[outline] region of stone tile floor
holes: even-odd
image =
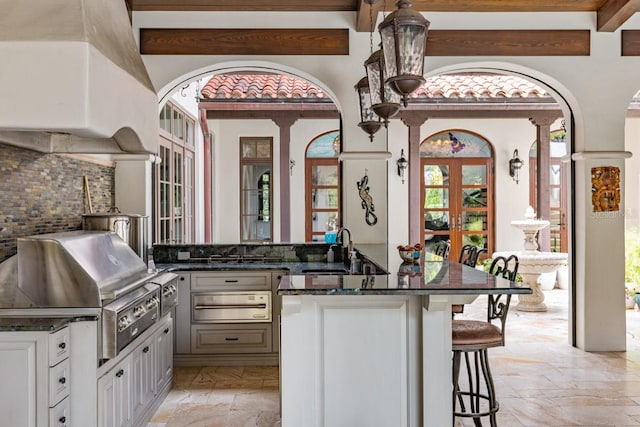
[[[544,291],[548,311],[543,313],[530,313],[511,310],[508,317],[506,347],[490,349],[490,359],[498,396],[501,406],[498,416],[498,424],[502,427],[625,426],[640,426],[640,310],[627,310],[627,352],[586,353],[568,345],[567,290]],[[174,387],[147,427],[273,427],[280,426],[279,411],[278,367],[204,367],[200,368],[175,368]],[[480,299],[465,308],[465,314],[471,316],[484,315],[484,299]],[[471,420],[456,422],[456,427],[474,425]],[[361,426],[366,427],[398,427],[394,426]]]

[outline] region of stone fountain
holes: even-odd
[[[497,252],[493,254],[494,257],[501,256],[507,257],[515,253],[519,260],[519,265],[518,272],[521,276],[523,280],[523,285],[531,288],[533,293],[529,295],[518,295],[518,303],[515,308],[522,311],[528,311],[537,312],[546,311],[547,307],[544,303],[544,294],[541,290],[538,281],[541,274],[554,272],[567,262],[568,254],[564,253],[550,252],[542,252],[537,249],[539,248],[536,237],[538,232],[548,226],[550,222],[545,220],[537,219],[533,209],[530,205],[525,212],[525,220],[520,220],[512,221],[511,225],[523,231],[524,235],[524,251],[509,251]]]

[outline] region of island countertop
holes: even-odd
[[[498,294],[529,294],[533,291],[527,287],[522,287],[515,283],[503,278],[488,274],[482,271],[451,260],[441,258],[427,253],[419,264],[402,264],[398,272],[387,275],[292,275],[283,277],[277,291],[278,295],[475,295]]]

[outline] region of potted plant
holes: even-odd
[[[635,307],[636,301],[636,294],[637,290],[633,284],[627,284],[625,287],[625,303],[626,309],[632,309]]]

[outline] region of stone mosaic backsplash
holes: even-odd
[[[74,158],[66,155],[41,153],[10,146],[0,145],[0,262],[16,254],[17,237],[82,229],[82,214],[89,213],[88,202],[84,189],[84,176],[88,176],[93,212],[105,212],[115,204],[115,168]]]

